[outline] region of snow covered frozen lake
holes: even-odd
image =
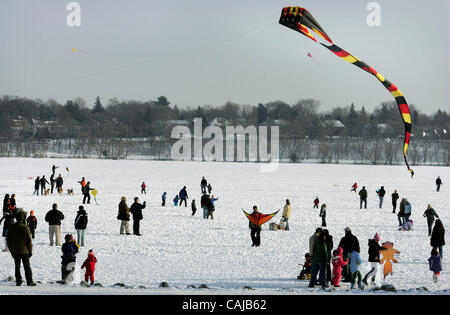
[[[363,264],[361,271],[363,275],[369,270],[367,241],[378,231],[382,242],[390,240],[401,253],[397,257],[399,263],[393,266],[394,274],[386,279],[387,283],[394,285],[401,294],[449,294],[450,280],[445,259],[438,283],[433,283],[427,260],[431,249],[427,232],[426,220],[422,215],[428,204],[432,205],[446,226],[450,219],[449,209],[450,195],[450,169],[443,167],[413,167],[415,175],[412,180],[405,166],[376,166],[308,164],[281,164],[276,172],[266,173],[260,172],[260,163],[173,162],[125,160],[41,159],[1,158],[0,162],[0,194],[15,193],[18,206],[27,211],[34,209],[38,220],[38,224],[31,263],[34,281],[40,281],[37,287],[15,287],[15,282],[4,281],[10,276],[14,277],[14,263],[9,253],[0,252],[0,294],[118,294],[296,294],[325,293],[319,288],[307,289],[308,282],[296,279],[308,248],[308,239],[320,224],[319,210],[312,207],[314,198],[319,195],[320,202],[327,204],[327,227],[334,239],[335,249],[348,225],[359,239]],[[66,286],[48,283],[60,280],[61,248],[49,246],[48,225],[43,219],[53,203],[57,203],[65,216],[62,226],[62,238],[67,232],[76,235],[74,220],[82,198],[79,181],[83,175],[91,183],[91,187],[98,189],[97,201],[85,206],[89,216],[86,243],[77,256],[77,268],[74,284]],[[261,212],[270,213],[282,208],[286,199],[290,199],[293,209],[289,231],[270,231],[267,224],[263,226],[260,248],[251,247],[248,222],[241,209],[250,212],[253,205],[257,205]],[[141,228],[142,237],[119,235],[118,206],[121,196],[126,196],[130,207],[135,195],[148,202]],[[64,179],[64,189],[73,188],[75,195],[33,196],[35,177],[45,175],[50,178],[52,164],[59,166],[55,174],[61,173]],[[213,220],[203,220],[201,210],[191,217],[190,200],[195,199],[200,208],[200,181],[203,175],[213,185],[213,194],[219,198]],[[392,213],[390,195],[396,188],[402,198],[407,197],[412,206],[413,231],[398,231],[397,215]],[[95,252],[97,259],[95,278],[104,288],[81,288],[79,284],[85,273],[79,268],[91,247]],[[359,196],[350,190],[355,180],[360,188],[365,185],[369,193],[367,210],[359,210]],[[189,196],[188,207],[174,207],[171,199],[186,185]],[[372,291],[349,290],[350,283],[341,283],[341,287],[329,294],[366,294]],[[378,198],[375,192],[383,184],[387,192],[383,209],[378,209]],[[440,175],[444,182],[440,192],[436,192],[434,181]],[[169,194],[166,207],[161,207],[161,194],[165,191]],[[147,185],[147,194],[141,197],[140,187],[143,180]],[[205,283],[211,290],[186,287]],[[134,288],[128,289],[113,287],[117,282]],[[170,284],[171,288],[158,288],[159,284],[164,281]],[[281,212],[272,221],[279,223]],[[244,286],[253,287],[253,291],[245,290]],[[378,281],[382,282],[382,275],[378,273]],[[429,291],[420,290],[425,286]]]

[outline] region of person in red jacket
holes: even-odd
[[[81,267],[81,269],[84,269],[86,267],[85,277],[85,281],[88,282],[90,278],[91,284],[92,285],[94,285],[94,279],[95,265],[97,262],[97,260],[94,254],[94,252],[91,248],[91,250],[89,250],[87,259],[84,262]]]
[[[313,203],[314,203],[313,209],[314,208],[318,208],[319,204],[319,202],[320,202],[318,197],[316,197],[316,198]]]
[[[333,253],[332,263],[333,267],[333,277],[331,282],[335,288],[341,286],[339,285],[341,278],[342,266],[343,266],[347,265],[348,261],[347,260],[343,261],[343,255],[342,257],[343,251],[342,247],[338,247]]]
[[[354,191],[356,193],[357,188],[358,186],[356,182],[352,185],[352,187],[351,191]]]
[[[144,181],[141,186],[141,194],[146,194],[146,185]]]

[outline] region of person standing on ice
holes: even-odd
[[[194,216],[197,210],[195,199],[193,199],[191,204],[192,216]]]
[[[46,188],[46,184],[50,184],[45,177],[45,176],[44,174],[40,180],[41,194],[42,195],[44,195]]]
[[[316,198],[313,202],[314,205],[313,208],[317,208],[318,210],[319,204],[320,202],[318,197],[316,197]]]
[[[386,192],[383,185],[382,187],[381,185],[381,188],[375,192],[378,194],[379,198],[379,207],[381,210],[383,202],[385,194],[386,194]]]
[[[53,193],[53,192],[55,184],[54,174],[53,173],[50,177],[51,193],[52,195]]]
[[[435,283],[438,281],[438,278],[442,269],[442,261],[440,256],[438,252],[434,247],[431,252],[431,256],[428,260],[429,264],[429,268],[433,273],[433,279]]]
[[[39,195],[40,182],[40,178],[38,175],[35,180],[35,184],[34,188],[35,188],[33,195],[35,194]]]
[[[146,207],[146,201],[144,201],[143,204],[139,204],[139,199],[140,198],[136,197],[134,198],[134,202],[131,206],[130,209],[130,213],[132,213],[133,217],[133,234],[137,236],[141,236],[140,231],[140,222],[143,218],[142,210]]]
[[[445,244],[445,230],[441,220],[439,218],[435,223],[430,240],[430,244],[433,248],[434,249],[439,249],[439,254],[442,260],[443,258],[443,247]]]
[[[77,213],[74,224],[77,232],[77,240],[79,245],[83,247],[84,247],[85,244],[84,239],[85,231],[87,227],[88,221],[88,215],[83,206],[79,206],[79,209]]]
[[[438,178],[436,180],[436,191],[439,192],[440,188],[440,187],[442,184],[442,179],[441,181],[440,176],[438,176]]]
[[[130,211],[126,203],[126,197],[122,197],[118,207],[119,209],[117,219],[121,221],[120,230],[120,234],[123,235],[125,230],[126,235],[131,235],[130,231],[129,231]]]
[[[63,188],[62,189],[63,183],[63,179],[60,173],[59,175],[56,179],[55,181],[56,185],[56,188],[57,192],[62,192]]]
[[[249,220],[249,227],[251,231],[250,234],[252,242],[252,246],[259,247],[260,245],[260,241],[261,225],[258,225]],[[256,205],[254,206],[253,207],[253,212],[250,214],[255,217],[261,214],[260,213],[258,210]]]
[[[219,198],[215,198],[214,195],[211,198],[210,205],[211,205],[209,209],[208,208],[208,213],[207,218],[208,220],[210,216],[212,220],[213,218],[213,214],[215,210],[215,203],[218,199]]]
[[[146,186],[145,182],[142,182],[141,187],[141,194],[146,194]]]
[[[286,227],[285,225],[285,230],[289,230],[289,224],[288,222],[291,216],[292,212],[292,208],[289,199],[286,199],[286,203],[283,210],[282,219],[284,223],[285,221]]]
[[[385,248],[379,245],[380,237],[380,236],[377,232],[373,238],[374,239],[369,239],[368,244],[368,252],[369,256],[368,260],[371,266],[371,270],[364,276],[363,280],[362,280],[365,285],[369,285],[368,280],[369,279],[371,279],[372,283],[375,283],[376,277],[378,270],[378,266],[380,263],[380,251],[386,250]]]
[[[351,229],[347,226],[345,229],[345,235],[341,240],[338,246],[342,248],[343,250],[343,256],[344,260],[350,260],[352,252],[357,251],[359,254],[360,250],[359,242],[357,238],[357,237],[353,235]],[[344,278],[343,282],[350,282],[351,280],[352,275],[349,264],[347,264],[347,265],[343,270],[343,274]]]
[[[76,255],[79,249],[79,246],[74,239],[72,234],[67,234],[65,237],[65,242],[61,248],[63,255],[61,256],[62,260],[61,265],[61,271],[62,281],[64,284],[68,284],[72,282],[76,263]]]
[[[202,177],[201,184],[200,182],[201,189],[201,193],[206,193],[207,186],[207,182],[205,178],[206,177]]]
[[[319,216],[322,218],[322,225],[320,226],[325,227],[326,227],[326,205],[324,202],[321,207]]]
[[[88,183],[83,187],[82,186],[83,198],[83,204],[85,204],[87,199],[87,204],[90,204],[90,191],[96,189],[90,187],[90,182],[86,182]]]
[[[368,194],[366,189],[364,185],[363,188],[359,191],[360,201],[360,209],[362,209],[362,205],[364,202],[364,208],[367,209],[367,198]]]
[[[317,281],[317,276],[320,271],[319,278],[319,283],[324,290],[326,287],[326,265],[328,261],[328,258],[326,242],[326,236],[322,231],[319,235],[317,240],[314,245],[312,259],[311,278],[308,287],[311,288],[318,284]]]
[[[392,199],[393,213],[395,213],[397,206],[397,202],[399,198],[399,194],[398,194],[396,189],[392,195],[391,194]]]
[[[167,192],[165,192],[163,193],[161,199],[162,197],[162,206],[165,206],[167,196]]]
[[[83,189],[86,184],[86,182],[85,177],[82,177],[81,181],[77,182],[81,185],[81,191],[83,194]]]
[[[55,170],[60,167],[55,166],[54,164],[52,167],[52,173],[53,177],[55,174]]]
[[[209,195],[205,191],[202,196],[201,199],[201,207],[203,210],[203,218],[207,219],[208,217],[208,212],[209,214],[210,209],[212,209],[211,199]]]
[[[208,192],[208,194],[211,194],[212,190],[212,187],[210,183],[209,182],[207,186]]]
[[[438,219],[439,219],[439,217],[435,211],[431,206],[429,203],[427,209],[422,216],[427,218],[428,232],[428,236],[430,237],[432,232],[432,228],[434,223],[435,217]]]
[[[187,203],[188,195],[186,190],[186,186],[185,186],[180,190],[179,195],[179,197],[181,201],[180,202],[180,206],[182,206],[184,200],[185,206],[186,207],[187,207]]]
[[[92,249],[91,248],[88,252],[88,256],[87,258],[82,265],[81,268],[82,269],[86,268],[85,276],[85,280],[86,284],[90,279],[91,285],[94,285],[95,277],[94,279],[95,265],[97,262],[97,260]]]
[[[45,221],[48,222],[49,226],[49,232],[50,246],[53,246],[54,242],[54,236],[56,239],[56,246],[60,246],[61,244],[61,221],[64,220],[64,216],[62,212],[58,210],[58,206],[55,202],[52,206],[52,210],[48,211],[45,217]]]
[[[176,195],[173,200],[174,204],[174,206],[178,206],[179,198],[179,197],[180,196]]]
[[[351,191],[354,191],[356,193],[357,188],[358,186],[356,182],[352,185],[352,187]]]

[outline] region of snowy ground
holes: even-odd
[[[312,201],[317,196],[327,204],[328,229],[334,237],[335,248],[344,234],[344,228],[349,225],[361,243],[362,274],[369,270],[367,250],[367,240],[377,232],[381,235],[381,242],[391,240],[399,251],[398,264],[394,264],[394,274],[386,280],[404,294],[449,294],[450,280],[445,259],[439,283],[434,284],[427,262],[431,249],[427,235],[426,219],[422,217],[428,203],[432,204],[445,225],[450,219],[448,209],[450,188],[446,184],[450,177],[450,169],[439,167],[416,167],[413,181],[404,166],[382,166],[281,164],[276,172],[268,173],[260,172],[260,164],[139,161],[33,159],[2,159],[0,161],[0,194],[15,193],[18,207],[35,210],[38,221],[32,264],[34,280],[42,282],[35,288],[15,287],[13,282],[2,281],[14,275],[13,261],[9,253],[0,252],[0,294],[128,294],[311,294],[324,293],[319,289],[307,289],[307,282],[296,280],[304,255],[308,250],[308,239],[321,222],[317,209],[312,209]],[[97,255],[96,279],[104,288],[83,288],[78,285],[83,275],[82,271],[77,272],[73,285],[65,287],[49,283],[60,279],[60,247],[50,247],[44,216],[55,201],[66,216],[62,226],[62,236],[69,232],[76,235],[73,225],[76,213],[82,199],[78,181],[84,175],[91,183],[91,187],[98,188],[97,204],[88,205],[89,222],[86,238],[86,245],[77,256],[78,269],[92,247]],[[261,247],[251,247],[247,220],[240,209],[250,210],[256,204],[262,212],[269,213],[283,207],[286,198],[290,199],[293,206],[290,231],[270,231],[267,225],[263,227]],[[119,235],[119,222],[116,218],[120,197],[127,196],[129,206],[134,196],[140,196],[140,185],[143,180],[148,184],[148,195],[141,197],[148,203],[141,226],[142,237]],[[201,210],[192,218],[190,207],[173,207],[171,200],[185,184],[191,199],[195,198],[199,208],[200,200],[200,180],[203,175],[212,183],[214,195],[218,196],[214,220],[203,220]],[[35,177],[44,174],[49,178],[52,163],[61,167],[55,172],[64,176],[64,189],[73,188],[76,195],[32,196]],[[397,231],[398,222],[390,207],[390,195],[394,189],[410,200],[413,209],[414,231],[408,232]],[[358,195],[349,190],[354,181],[366,186],[369,193],[368,210],[360,210]],[[341,288],[330,294],[373,294],[370,290],[349,290],[349,284],[343,283]],[[383,184],[387,191],[384,209],[378,209],[376,191]],[[445,183],[439,193],[435,192],[434,181],[439,174]],[[160,197],[163,191],[168,192],[168,206],[160,207]],[[188,286],[206,284],[211,290],[186,288]],[[158,288],[162,281],[169,282],[171,288]],[[117,283],[123,283],[131,288],[113,287]],[[281,210],[274,220],[278,222],[281,216]],[[245,290],[244,286],[253,287],[253,291]],[[425,286],[429,291],[419,290]]]

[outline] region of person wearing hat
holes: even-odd
[[[341,239],[339,245],[337,245],[343,249],[343,254],[344,260],[350,260],[353,251],[354,252],[355,251],[359,253],[360,251],[359,241],[358,241],[357,237],[353,235],[351,230],[349,227],[345,227],[345,236]],[[352,274],[350,270],[350,264],[347,264],[343,270],[344,279],[343,282],[350,282],[351,280]]]
[[[88,252],[88,256],[86,260],[84,262],[81,267],[81,269],[84,269],[86,266],[85,278],[85,282],[91,281],[91,285],[94,285],[95,278],[94,280],[95,265],[97,262],[97,260],[92,249],[91,248]]]
[[[84,241],[85,230],[86,230],[88,222],[88,215],[83,206],[79,206],[79,209],[76,216],[74,224],[77,232],[77,240],[79,245],[84,247],[85,242]]]
[[[73,278],[73,274],[75,269],[76,255],[79,249],[79,246],[74,239],[72,234],[67,234],[65,237],[65,242],[61,248],[63,255],[60,257],[62,258],[61,267],[62,282],[65,284],[72,282]]]
[[[23,262],[25,272],[25,276],[28,286],[33,286],[37,285],[33,281],[32,276],[32,272],[29,259],[32,255],[33,246],[30,231],[26,224],[26,213],[22,209],[18,209],[15,217],[16,219],[16,223],[12,225],[9,229],[7,237],[7,241],[8,247],[13,258],[15,263],[15,269],[16,285],[19,286],[22,284],[22,278],[20,268]]]
[[[326,205],[324,202],[321,207],[319,216],[322,218],[322,227],[326,227]]]
[[[34,215],[34,210],[31,210],[30,213],[29,217],[27,219],[27,224],[30,230],[30,232],[33,240],[35,237],[35,231],[37,227],[37,220],[35,216]]]
[[[290,204],[290,200],[288,198],[284,207],[284,208],[282,216],[282,220],[285,222],[286,226],[285,225],[285,230],[289,230],[289,225],[288,220],[290,219],[292,211],[292,208]]]
[[[369,285],[368,280],[370,277],[373,284],[375,282],[375,278],[378,270],[378,266],[380,263],[380,251],[386,250],[387,249],[379,245],[380,237],[380,236],[377,232],[373,238],[374,239],[369,239],[368,244],[369,249],[368,250],[369,257],[368,261],[369,261],[371,266],[371,270],[364,276],[363,280],[362,280],[365,285]]]

